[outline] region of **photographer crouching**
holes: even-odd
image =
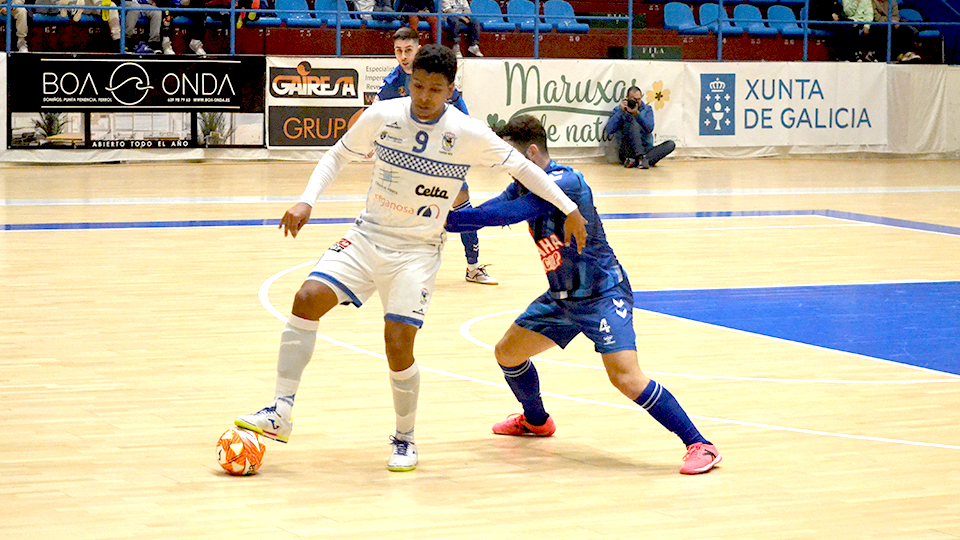
[[[632,86],[627,91],[625,97],[613,111],[605,127],[606,134],[615,138],[619,137],[619,160],[627,168],[638,167],[644,169],[655,166],[657,162],[673,152],[676,146],[670,139],[654,147],[654,116],[652,107],[642,101],[643,93],[638,87]]]

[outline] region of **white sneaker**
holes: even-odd
[[[390,443],[393,448],[391,456],[388,461],[387,467],[389,471],[400,472],[411,471],[415,469],[418,463],[418,457],[415,443],[399,439],[391,435]]]
[[[479,46],[478,44],[475,44],[468,47],[467,51],[476,57],[483,57],[483,55],[480,51]]]
[[[489,285],[498,285],[498,280],[488,274],[485,269],[487,265],[481,265],[472,271],[468,267],[466,271],[465,280],[468,282]]]
[[[459,43],[455,43],[452,48],[455,53],[456,58],[458,59],[462,59],[463,55]]]
[[[25,38],[18,38],[17,43],[18,52],[22,53],[26,53],[29,52],[28,46]]]
[[[192,39],[189,44],[190,49],[197,55],[203,57],[207,55],[207,54],[203,48],[203,44],[200,40]]]
[[[83,11],[78,9],[73,11],[72,18],[74,22],[78,22],[82,19]]]
[[[163,37],[161,45],[163,55],[175,55],[175,52],[170,41],[169,37]]]
[[[283,443],[287,443],[293,428],[293,423],[292,419],[286,419],[280,416],[276,409],[275,403],[255,413],[246,415],[240,415],[235,418],[235,426],[253,431],[272,439]]]

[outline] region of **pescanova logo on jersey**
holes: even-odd
[[[356,69],[315,69],[306,61],[302,61],[295,68],[279,67],[270,67],[269,90],[272,97],[280,97],[318,99],[329,99],[356,98],[358,94],[358,85],[359,75]]]

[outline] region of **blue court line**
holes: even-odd
[[[950,226],[826,209],[822,210],[727,211],[708,212],[661,212],[601,214],[603,220],[658,219],[680,219],[703,218],[807,216],[817,216],[905,229],[960,236],[960,227]],[[28,224],[3,224],[1,230],[8,231],[69,230],[161,228],[218,227],[277,226],[281,221],[277,219],[249,220],[199,220],[177,221],[113,222],[52,223]],[[310,220],[312,224],[348,224],[354,222],[356,218],[318,218]]]
[[[128,229],[218,227],[277,226],[281,223],[279,219],[250,219],[248,220],[203,220],[169,221],[119,222],[89,222],[67,223],[15,224],[3,224],[3,230],[8,231],[66,230]],[[355,218],[319,218],[310,220],[314,224],[347,224],[355,222]]]

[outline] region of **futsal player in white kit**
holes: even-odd
[[[444,222],[471,166],[501,167],[534,193],[568,214],[564,241],[574,238],[579,249],[586,244],[586,223],[574,202],[539,168],[494,134],[488,127],[445,103],[453,91],[457,65],[453,50],[439,45],[428,45],[417,54],[410,83],[410,97],[377,102],[365,111],[350,130],[320,160],[299,202],[286,212],[280,224],[286,234],[296,235],[309,220],[314,203],[348,161],[375,152],[375,162],[365,207],[351,229],[322,256],[295,296],[291,315],[281,335],[274,402],[256,413],[236,417],[235,425],[286,443],[292,430],[292,409],[303,371],[313,355],[320,318],[337,304],[361,305],[377,290],[383,305],[385,346],[396,417],[396,433],[390,438],[392,449],[387,468],[392,471],[413,471],[418,462],[414,431],[420,381],[419,371],[413,354],[414,340],[429,307],[445,241]]]

